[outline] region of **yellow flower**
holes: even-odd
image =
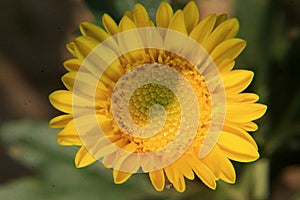
[[[226,15],[209,15],[199,22],[199,14],[196,4],[192,1],[182,10],[177,10],[174,14],[170,4],[161,2],[156,14],[156,25],[151,21],[145,8],[141,4],[136,4],[133,12],[127,11],[118,25],[107,13],[102,18],[104,29],[87,22],[81,23],[80,28],[82,35],[66,46],[74,58],[66,61],[64,65],[68,72],[61,78],[67,89],[53,92],[49,97],[53,106],[66,114],[55,117],[49,122],[52,128],[64,128],[58,134],[58,144],[67,146],[71,145],[80,146],[75,159],[76,168],[84,167],[100,160],[106,168],[113,168],[114,183],[122,183],[129,179],[132,174],[140,172],[148,173],[151,181],[156,190],[163,191],[167,178],[177,191],[181,192],[185,191],[185,178],[192,180],[195,173],[208,188],[216,189],[216,181],[220,179],[229,183],[235,183],[235,171],[230,160],[245,162],[255,161],[259,157],[257,145],[247,131],[255,131],[259,127],[252,121],[261,117],[266,112],[266,106],[258,103],[258,95],[251,93],[240,93],[251,83],[254,73],[246,70],[233,70],[236,58],[246,46],[245,41],[236,37],[239,27],[237,19],[227,19]]]

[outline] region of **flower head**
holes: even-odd
[[[156,24],[150,19],[146,10],[142,5],[136,4],[133,12],[128,11],[118,24],[106,13],[102,19],[104,29],[87,22],[81,23],[80,28],[82,35],[66,46],[74,58],[66,61],[64,65],[68,72],[61,78],[67,89],[53,92],[49,98],[54,107],[65,113],[52,119],[49,125],[55,128],[64,128],[58,134],[58,144],[63,145],[73,145],[80,146],[75,158],[76,167],[84,167],[100,160],[106,168],[113,168],[114,183],[123,183],[133,174],[139,172],[148,173],[151,181],[156,190],[160,191],[165,188],[166,177],[178,192],[185,191],[185,178],[193,180],[196,174],[211,189],[216,189],[216,181],[220,179],[229,183],[235,183],[235,171],[230,160],[245,162],[255,161],[259,156],[257,145],[247,131],[255,131],[259,127],[252,121],[261,117],[266,112],[266,106],[258,103],[258,95],[251,93],[240,93],[250,84],[254,73],[246,70],[233,70],[236,58],[246,46],[246,41],[235,37],[239,28],[238,19],[227,19],[226,15],[209,15],[199,22],[199,14],[196,4],[192,1],[182,10],[178,10],[174,13],[170,5],[165,2],[161,3],[156,14]]]

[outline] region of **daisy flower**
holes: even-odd
[[[227,19],[226,15],[211,14],[200,21],[199,12],[195,2],[191,1],[181,10],[174,11],[166,1],[161,3],[156,13],[156,24],[151,20],[145,8],[140,4],[136,4],[133,11],[127,11],[119,23],[115,22],[109,15],[104,14],[102,20],[104,29],[88,22],[80,23],[81,35],[66,46],[74,57],[63,64],[68,71],[61,79],[67,89],[53,92],[49,97],[51,104],[57,109],[65,113],[52,119],[49,125],[54,128],[63,128],[58,134],[58,144],[68,146],[79,146],[75,159],[75,165],[79,168],[87,166],[97,161],[101,162],[105,167],[113,169],[114,182],[118,184],[123,183],[136,173],[148,173],[151,182],[156,190],[162,191],[168,180],[178,192],[182,192],[186,189],[185,178],[193,180],[196,176],[211,189],[216,189],[216,182],[220,179],[228,183],[234,183],[236,179],[235,171],[231,161],[250,162],[259,158],[258,147],[248,132],[257,130],[258,126],[253,121],[263,116],[267,106],[257,103],[259,96],[252,93],[242,93],[252,81],[254,73],[247,70],[233,70],[235,60],[247,44],[243,39],[236,38],[239,28],[237,19]]]

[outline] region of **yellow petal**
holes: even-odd
[[[216,188],[216,181],[215,183],[216,178],[211,170],[205,165],[200,160],[197,156],[191,156],[187,161],[193,169],[193,170],[198,177],[200,178],[203,183],[209,187],[209,188],[214,189]]]
[[[215,28],[221,24],[222,22],[226,21],[228,17],[227,14],[220,14],[222,15],[218,15],[217,18],[215,25]]]
[[[133,12],[134,20],[134,21],[138,28],[139,27],[143,27],[147,26],[147,24],[149,20],[149,16],[147,10],[140,4],[136,4],[134,8],[134,14]]]
[[[184,8],[183,10],[185,22],[188,34],[189,33],[190,33],[196,25],[198,23],[199,19],[199,11],[197,6],[195,2],[194,1],[190,1]]]
[[[107,100],[108,96],[107,92],[108,92],[107,88],[93,76],[87,73],[81,72],[70,72],[66,74],[62,77],[62,81],[68,90],[73,91],[75,82],[76,82],[76,86],[75,91],[76,89],[76,94],[81,94],[86,96],[89,98],[95,98],[103,100]]]
[[[112,135],[113,129],[114,123],[113,119],[112,119],[105,115],[97,115],[97,120],[101,127],[101,128],[105,134],[106,138],[109,137],[110,141],[112,142],[116,141],[112,138],[117,138],[120,136],[118,135],[113,135],[115,137],[111,138],[110,135],[111,133]]]
[[[262,104],[256,103],[232,103],[227,105],[226,106],[226,119],[228,119],[231,121],[245,123],[243,122],[247,122],[255,120],[263,116],[266,111],[267,107],[267,106]]]
[[[254,122],[249,122],[247,123],[243,123],[241,127],[245,129],[247,131],[256,131],[258,128],[257,124]]]
[[[164,189],[165,183],[165,178],[164,173],[162,169],[160,169],[155,171],[149,172],[149,176],[152,184],[157,191],[162,191]]]
[[[113,171],[113,175],[115,184],[121,184],[128,180],[131,177],[132,173],[120,171],[114,169]]]
[[[69,71],[78,71],[80,69],[82,62],[80,59],[70,59],[66,61],[63,63],[63,64],[65,68]]]
[[[168,30],[174,30],[177,32],[171,31],[167,31],[165,36],[165,40],[164,41],[165,45],[164,47],[170,51],[182,51],[191,50],[189,49],[191,48],[186,46],[186,39],[185,41],[184,37],[180,37],[176,36],[176,34],[181,33],[186,35],[187,34],[184,20],[183,12],[180,10],[178,10],[173,17],[170,22]]]
[[[157,27],[166,28],[168,28],[170,22],[173,16],[173,10],[169,3],[168,3],[164,1],[161,2],[156,14],[156,21]]]
[[[112,163],[116,162],[115,161],[115,157],[116,159],[117,152],[114,152],[110,154],[103,157],[102,163],[105,168],[112,168],[111,162]]]
[[[109,88],[113,88],[115,84],[115,82],[105,74],[103,74],[100,80],[105,86]]]
[[[251,82],[253,78],[254,74],[252,71],[244,70],[234,70],[230,72],[223,76],[223,82],[226,92],[231,93],[239,93],[246,89]]]
[[[239,103],[237,102],[244,103],[254,103],[258,101],[259,100],[259,96],[253,93],[241,93],[237,94],[228,94],[226,98],[227,100],[227,102],[232,103]]]
[[[81,147],[76,154],[75,161],[75,165],[77,168],[81,168],[89,165],[95,162],[96,161],[98,160],[92,156],[85,147]]]
[[[204,157],[201,161],[202,162],[213,172],[215,177],[217,178],[219,177],[221,172],[222,164],[220,161],[224,158],[221,157],[224,156],[220,149],[217,145],[215,145],[209,154]]]
[[[225,118],[225,123],[231,126],[235,126],[243,129],[247,131],[256,131],[258,128],[257,124],[253,122],[242,122],[244,123],[229,121],[228,119],[226,120]]]
[[[107,145],[102,147],[101,145],[102,148],[97,151],[97,156],[99,157],[103,157],[108,155],[116,151],[117,149],[117,147],[113,144],[109,144]],[[110,163],[104,163],[108,165]],[[120,139],[119,141],[121,141]]]
[[[51,119],[49,123],[50,127],[55,128],[62,128],[66,126],[73,118],[73,116],[69,114],[65,114],[67,115],[61,115],[56,117],[52,119]]]
[[[183,175],[172,165],[170,165],[164,168],[166,175],[171,183],[172,183],[174,187],[177,191],[182,192],[185,190],[185,183]]]
[[[194,178],[194,173],[191,167],[192,166],[189,166],[185,158],[183,157],[181,158],[180,158],[178,162],[179,162],[178,164],[180,172],[188,179],[193,180]]]
[[[218,66],[226,59],[230,59],[232,60],[236,58],[242,51],[246,46],[246,41],[241,39],[236,38],[232,38],[225,41],[220,44],[214,49],[210,55],[211,57],[214,61],[217,66]]]
[[[239,24],[237,20],[238,19],[232,18],[234,19],[230,19],[220,24],[208,37],[205,41],[203,41],[202,45],[206,50],[209,53],[211,53],[213,49],[219,45],[222,42],[233,37],[235,37],[239,29]]]
[[[180,10],[178,10],[174,15],[172,18],[168,27],[168,29],[174,30],[184,34],[187,35],[187,31],[184,19],[184,15],[182,11]]]
[[[209,36],[213,29],[216,21],[216,16],[217,15],[213,14],[206,17],[202,20],[200,22],[191,32],[190,35],[190,37],[197,41],[198,43],[202,44],[203,41],[207,39],[208,35]]]
[[[257,145],[255,141],[251,136],[250,134],[249,134],[243,129],[239,127],[228,125],[230,124],[224,124],[223,129],[223,131],[225,131],[235,135],[246,140],[250,143],[257,149],[258,149]]]
[[[174,169],[172,165],[170,165],[166,167],[165,166],[164,170],[168,179],[171,183],[175,182],[175,176]]]
[[[173,184],[174,188],[179,192],[184,192],[186,188],[184,177],[183,175],[179,175],[177,178],[177,179]]]
[[[119,152],[116,158],[117,158],[115,164],[114,163],[114,168],[119,170],[133,173],[137,172],[140,166],[140,158],[139,154],[136,154],[134,153],[138,147],[138,145],[133,142],[131,142],[127,144],[120,144],[123,146],[118,146],[122,148],[122,152]],[[117,141],[113,143],[116,144]]]
[[[80,145],[80,142],[75,141],[75,138],[68,137],[67,139],[60,137],[58,137],[57,140],[57,144],[61,145],[62,146],[82,146],[82,142]]]
[[[233,68],[235,64],[235,61],[230,59],[225,59],[225,61],[224,59],[218,67],[219,70],[221,74],[224,74],[230,72]]]
[[[73,42],[69,42],[71,43],[66,44],[66,47],[69,52],[75,57],[77,57],[75,50],[75,43]]]
[[[99,109],[98,107],[94,105],[94,99],[87,99],[76,95],[69,91],[62,90],[58,90],[49,95],[49,99],[52,105],[57,109],[63,112],[68,113],[73,113],[73,108],[76,109],[77,114],[82,112],[93,111]],[[102,107],[106,107],[109,103],[110,102],[102,101],[97,101],[98,105]]]
[[[129,53],[123,57],[125,57],[132,62],[134,62],[138,60],[143,60],[145,53],[144,49],[141,49],[144,45],[139,33],[137,30],[133,30],[130,35],[131,38],[120,36],[118,39],[120,49],[123,54],[123,55],[126,53]],[[124,31],[128,30],[135,29],[137,28],[134,22],[129,19],[128,17],[124,16],[120,22],[120,25],[119,23],[120,30]],[[136,51],[132,51],[132,49],[137,49]]]
[[[63,90],[59,90],[54,92],[49,95],[49,100],[52,105],[57,109],[63,112],[68,113],[72,113],[72,93],[68,91]]]
[[[229,183],[235,183],[236,179],[236,174],[233,166],[229,159],[226,158],[222,160],[222,167],[221,171],[220,178],[221,179],[226,182]]]
[[[104,27],[105,27],[106,31],[112,35],[114,35],[118,33],[119,31],[118,25],[116,23],[108,14],[104,14],[102,18],[102,22]]]
[[[84,60],[84,56],[82,54],[79,50],[76,44],[74,43],[76,42],[71,42],[66,45],[66,46],[69,51],[72,55],[80,60]]]
[[[107,67],[107,60],[105,60],[97,58],[97,55],[93,53],[89,59],[85,60],[85,61],[80,69],[81,72],[88,72],[96,78],[98,79],[100,78],[99,82],[103,83],[105,86],[110,87],[114,85],[115,84],[113,80],[108,76],[108,73],[105,73],[109,70],[106,70],[103,72],[104,69],[102,68]],[[101,55],[103,56],[104,54],[105,56],[101,58],[111,59],[110,58],[106,56],[112,56],[113,52],[108,48],[103,48],[105,49],[100,48],[99,50],[98,48],[96,53],[99,54],[103,52],[105,52],[106,53]]]
[[[124,160],[120,159],[119,158],[115,165],[116,169],[118,169],[126,171],[133,173],[135,173],[139,170],[140,166],[140,159],[139,155],[134,154],[130,153],[132,154],[129,153],[129,156],[125,155],[127,156]],[[124,157],[123,155],[122,157]]]
[[[249,131],[256,131],[258,128],[257,124],[254,122],[248,122],[241,124],[241,128],[244,128],[244,130]]]
[[[236,161],[245,162],[250,162],[255,160],[259,158],[259,155],[256,146],[255,146],[251,143],[243,138],[229,132],[223,131],[222,132],[218,141],[218,144],[225,154],[227,156],[231,159]]]
[[[119,25],[119,27],[122,32],[128,30],[137,28],[136,24],[129,18],[127,16],[123,16],[123,17],[120,22]]]
[[[134,19],[133,13],[130,11],[126,11],[124,15],[126,16],[133,21]]]
[[[92,152],[98,157],[106,157],[115,152],[120,148],[123,148],[126,144],[126,143],[123,138],[116,137],[115,140],[113,137],[112,140],[108,140],[109,137],[109,139],[114,136],[107,137],[107,135],[105,139],[104,137],[98,140],[96,145],[93,148],[91,152]],[[107,159],[107,158],[103,160],[103,164],[110,166],[115,165],[115,162],[119,162],[119,164],[121,164],[120,161],[121,158],[123,162],[126,158],[124,155],[123,157],[118,154],[119,155],[114,156],[114,159],[116,160],[111,160]],[[105,132],[108,132],[112,130],[109,130]],[[129,155],[128,153],[127,157]]]
[[[82,22],[79,27],[81,32],[84,36],[87,36],[95,39],[100,42],[104,41],[105,40],[111,36],[108,33],[98,26],[94,24],[87,22]]]
[[[66,126],[63,130],[58,133],[57,138],[58,138],[57,143],[61,145],[71,146],[74,145],[81,146],[82,144],[80,137],[78,134],[77,129],[75,125],[74,120],[71,120]]]
[[[154,157],[156,156],[147,156],[143,158],[142,159],[142,160],[140,164],[141,165],[141,169],[145,172],[153,172],[151,171],[158,169],[153,167],[157,166],[156,165],[158,162],[158,164],[162,162],[160,161],[157,162],[157,158]]]
[[[155,25],[152,20],[149,20],[146,25],[146,27],[155,27]]]
[[[121,65],[119,60],[118,59],[116,60],[112,63],[110,65],[105,71],[104,74],[108,76],[112,81],[117,82],[122,75],[121,70]]]
[[[192,167],[194,172],[195,172],[197,176],[201,179],[202,182],[210,188],[212,189],[216,189],[216,182],[215,180],[216,178],[210,169],[205,165],[197,158],[193,157],[195,158],[188,160],[188,161]]]
[[[84,57],[88,57],[87,56],[97,45],[99,45],[99,42],[96,40],[90,37],[85,36],[81,36],[77,38],[76,37],[75,41],[74,41],[80,52]]]
[[[119,57],[115,54],[116,42],[115,40],[111,39],[105,41],[104,45],[97,46],[97,41],[85,36],[83,37],[77,38],[79,46],[81,43],[81,49],[86,54],[90,53],[88,58],[82,63],[81,70],[85,72],[88,71],[96,78],[99,79],[100,76],[102,81],[108,84],[108,85],[116,81],[121,76],[120,67],[120,63],[118,59],[115,58]],[[93,52],[92,50],[96,47],[96,48]],[[90,40],[90,44],[89,41],[87,41]]]
[[[74,87],[75,81],[77,81],[79,87],[80,85],[80,84],[84,84],[85,85],[84,88],[89,82],[89,78],[95,79],[95,78],[90,76],[89,74],[81,72],[70,72],[68,73],[67,73],[61,78],[63,83],[65,86],[69,91],[73,91]],[[83,79],[84,76],[87,76],[85,80],[78,80],[80,79],[77,77],[81,77],[79,78]],[[92,91],[94,92],[91,94],[89,95],[94,95],[92,94],[96,91]],[[76,75],[81,74],[78,76]],[[96,84],[98,82],[97,80]],[[77,88],[76,89],[78,92]],[[79,81],[80,83],[79,85]],[[90,85],[89,87],[91,87]]]

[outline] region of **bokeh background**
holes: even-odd
[[[260,129],[252,134],[259,146],[261,157],[258,161],[248,164],[234,163],[237,173],[237,184],[231,185],[219,181],[216,191],[206,188],[199,180],[187,181],[187,191],[182,194],[176,192],[169,184],[163,192],[156,192],[152,187],[146,175],[138,174],[122,185],[115,185],[110,170],[104,169],[97,163],[82,169],[76,169],[73,163],[76,148],[61,147],[56,144],[56,133],[59,131],[48,128],[48,120],[59,113],[49,105],[48,96],[52,91],[64,88],[59,78],[66,72],[62,65],[63,61],[71,57],[64,46],[79,34],[78,26],[81,21],[92,21],[100,25],[102,13],[108,13],[118,21],[126,10],[133,8],[135,2],[141,2],[149,11],[151,17],[155,17],[155,12],[160,2],[159,0],[47,0],[40,1],[32,0],[10,0],[0,2],[0,146],[0,199],[13,200],[34,200],[43,199],[47,200],[104,199],[131,199],[135,200],[158,199],[245,200],[296,200],[300,199],[300,83],[299,79],[300,37],[300,0],[196,0],[200,10],[202,18],[213,12],[222,13],[226,12],[232,17],[238,17],[241,27],[239,37],[246,39],[248,43],[247,48],[237,60],[237,67],[255,71],[255,78],[248,91],[254,91],[260,95],[260,102],[268,105],[267,114],[258,121]],[[181,8],[189,1],[185,0],[171,0],[172,8]]]

